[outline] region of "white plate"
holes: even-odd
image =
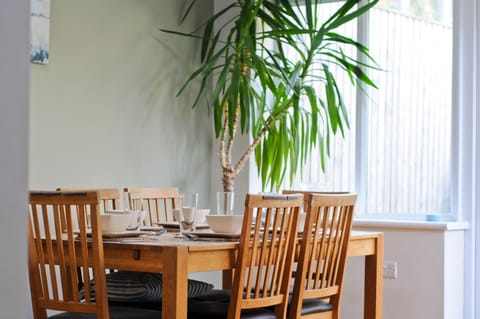
[[[190,232],[190,234],[200,237],[220,238],[240,238],[240,233],[222,233],[210,231],[201,231],[199,232]]]
[[[170,228],[179,229],[179,223],[177,222],[159,222],[161,223],[156,223],[156,224],[164,227],[165,228]],[[207,229],[209,228],[208,224],[200,224],[195,226],[197,230],[198,229]]]
[[[158,226],[141,226],[139,229],[139,231],[154,232],[160,231],[164,229],[164,227]]]
[[[151,232],[147,231],[123,231],[121,232],[105,232],[102,234],[104,238],[109,238],[128,237],[137,237],[139,236],[151,234]]]
[[[143,231],[129,230],[125,230],[127,231],[113,232],[103,232],[102,235],[105,238],[110,238],[129,237],[137,237],[139,236],[152,234],[152,232],[150,231]],[[91,232],[87,232],[87,236],[91,236]],[[78,236],[78,232],[74,232],[77,234]]]

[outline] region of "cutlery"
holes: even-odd
[[[150,234],[146,236],[141,237],[129,238],[121,240],[117,241],[119,242],[124,243],[132,242],[151,241],[156,241],[161,239],[157,237],[165,233],[166,233],[166,229],[162,229],[154,232],[150,232]]]
[[[238,239],[227,238],[211,237],[193,237],[189,240],[195,241],[199,241],[214,242],[238,242]]]

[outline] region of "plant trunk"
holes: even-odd
[[[233,170],[234,169],[228,168],[223,168],[222,170],[223,174],[222,179],[223,187],[223,191],[226,192],[233,192],[234,190],[234,184],[236,175]]]

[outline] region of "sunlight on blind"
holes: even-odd
[[[376,74],[375,82],[379,84],[379,90],[372,90],[368,123],[369,133],[367,214],[408,214],[421,215],[433,213],[450,213],[450,207],[451,94],[452,62],[452,28],[444,25],[384,10],[372,10],[370,18],[370,48],[372,54],[385,71]]]
[[[336,73],[349,113],[350,128],[344,138],[337,136],[332,144],[331,155],[328,160],[325,174],[321,169],[318,156],[314,155],[302,173],[295,179],[294,188],[327,191],[355,191],[355,144],[368,154],[367,191],[365,195],[366,211],[359,213],[367,217],[393,217],[415,219],[431,213],[450,214],[451,132],[452,29],[449,25],[383,9],[377,8],[370,11],[369,24],[369,51],[383,70],[370,74],[379,89],[369,90],[367,123],[361,123],[368,126],[368,140],[364,143],[355,140],[355,89],[343,73]],[[345,29],[337,31],[355,39],[357,30],[356,25],[352,23]],[[340,4],[330,3],[325,5],[320,14],[327,16]]]

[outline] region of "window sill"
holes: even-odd
[[[451,231],[468,230],[469,228],[469,222],[461,222],[443,221],[439,222],[419,221],[395,220],[384,220],[362,219],[355,219],[353,222],[353,228],[357,230],[364,228],[371,228],[394,229],[423,230]]]

